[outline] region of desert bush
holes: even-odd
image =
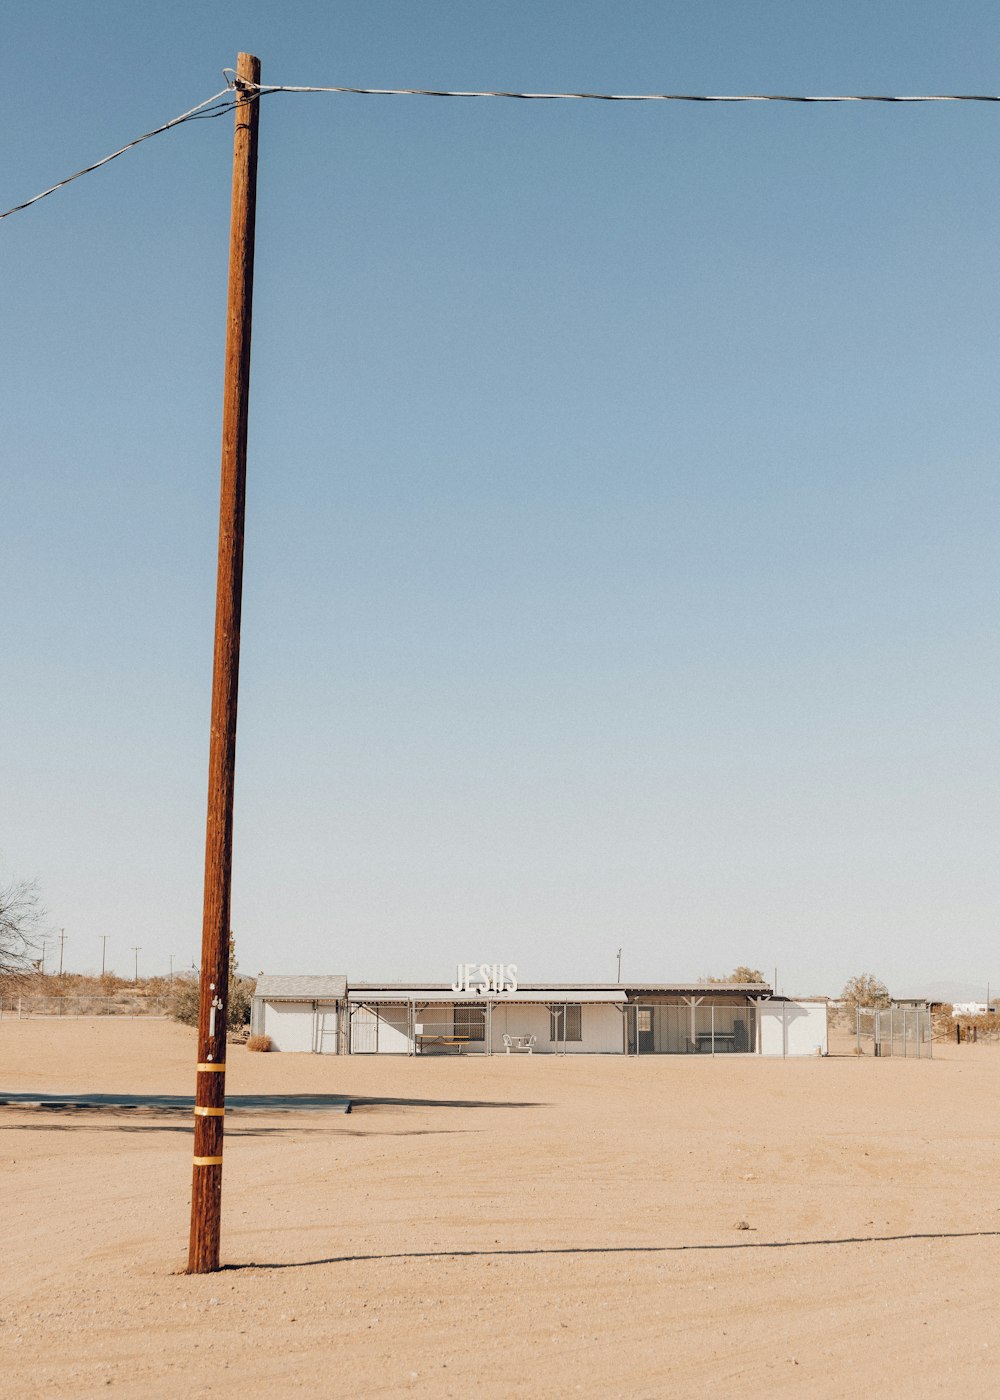
[[[708,976],[704,980],[710,983],[727,984],[757,983],[767,985],[763,972],[748,965],[739,965],[729,975],[720,977],[714,976]]]
[[[889,1007],[891,999],[886,985],[872,973],[863,973],[849,979],[839,998],[852,1021],[857,1007],[868,1008]]]
[[[199,1010],[199,979],[195,976],[186,976],[175,980],[171,991],[170,1014],[176,1020],[184,1024],[193,1026],[197,1025]]]
[[[231,1032],[242,1030],[249,1025],[255,979],[238,975],[234,936],[230,933],[228,994],[226,1000],[227,1030]],[[174,982],[171,994],[171,1015],[183,1024],[197,1025],[199,1010],[200,990],[200,977],[196,974]]]
[[[254,979],[238,976],[230,978],[227,1008],[228,1030],[235,1031],[247,1026],[250,1022],[251,1004],[255,983]]]
[[[246,1043],[246,1047],[249,1051],[262,1052],[269,1052],[272,1048],[272,1043],[271,1038],[267,1035],[251,1035]]]
[[[1000,1039],[1000,1015],[993,1013],[983,1015],[950,1017],[934,1021],[935,1038],[956,1041],[956,1028],[961,1027],[961,1041],[970,1041],[994,1043]]]

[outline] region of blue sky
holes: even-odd
[[[998,705],[997,106],[855,107],[539,104],[274,95],[262,109],[233,917],[243,969],[446,977],[457,960],[515,961],[523,979],[612,977],[620,944],[625,975],[666,980],[758,964],[793,992],[837,991],[849,974],[872,968],[898,989],[942,977],[997,985]],[[189,964],[199,943],[232,123],[226,118],[170,132],[2,225],[4,687],[1,858],[8,873],[37,876],[72,969],[99,966],[101,934],[119,970]],[[11,6],[6,14],[0,204],[11,205],[216,91],[240,48],[259,53],[265,82],[636,91],[991,92],[1000,20],[990,4],[760,3],[290,4]]]

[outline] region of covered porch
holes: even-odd
[[[352,1054],[392,1053],[412,1055],[435,1054],[517,1054],[624,1053],[626,1006],[622,988],[565,987],[519,988],[515,993],[457,993],[443,987],[364,987],[352,987],[348,994],[349,1046]]]
[[[687,987],[646,986],[629,988],[626,1018],[627,1053],[634,1055],[649,1054],[747,1054],[760,1052],[758,1002],[764,997],[770,997],[771,989],[762,985],[703,984]]]

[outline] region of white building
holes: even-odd
[[[687,984],[521,984],[464,988],[442,983],[374,984],[348,981],[342,977],[261,977],[256,985],[251,1018],[251,1033],[269,1035],[275,1050],[359,1054],[750,1054],[795,1056],[827,1053],[826,1002],[802,1002],[774,997],[766,984],[691,983]]]
[[[343,976],[300,976],[262,975],[257,981],[251,1007],[251,1034],[269,1035],[274,1050],[322,1053],[340,1053],[341,1012],[347,993],[347,979]]]

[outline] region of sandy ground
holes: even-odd
[[[879,1396],[992,1395],[1000,1384],[999,1049],[946,1046],[932,1063],[834,1057],[787,1063],[740,1057],[417,1059],[256,1055],[230,1048],[231,1092],[347,1092],[359,1103],[353,1114],[232,1114],[227,1133],[222,1273],[185,1277],[192,1130],[187,1114],[0,1109],[4,1252],[0,1291],[0,1394],[23,1396],[397,1396]],[[195,1042],[190,1030],[160,1021],[0,1021],[0,1090],[191,1093]]]

